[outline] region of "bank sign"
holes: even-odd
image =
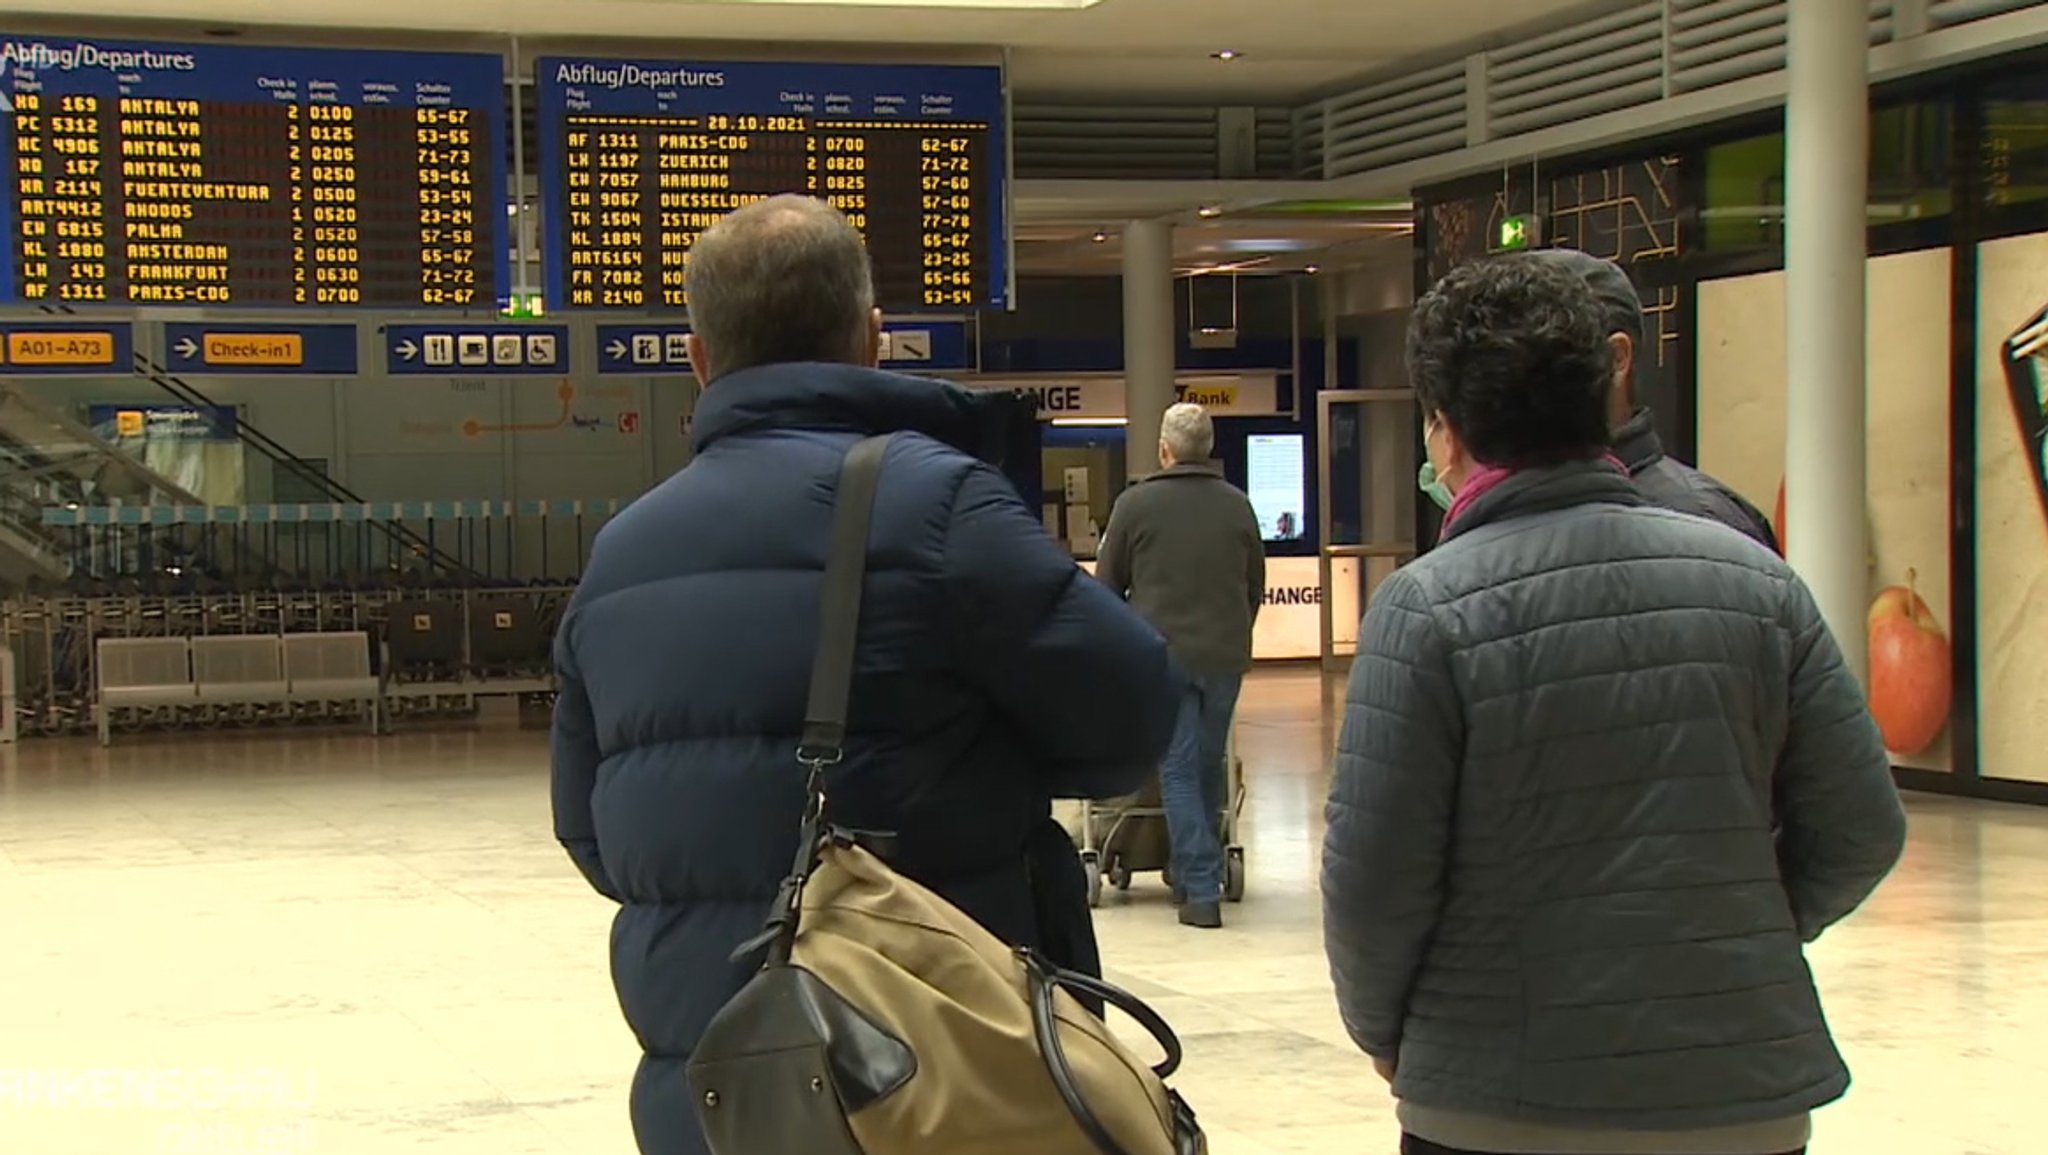
[[[967,379],[964,383],[975,388],[1014,390],[1031,395],[1040,420],[1112,420],[1125,418],[1125,386],[1121,376],[1042,376]],[[1176,400],[1202,405],[1217,417],[1273,416],[1279,412],[1277,374],[1269,373],[1191,376],[1175,381]]]

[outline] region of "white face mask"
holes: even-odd
[[[1454,501],[1454,494],[1441,479],[1434,464],[1427,459],[1427,443],[1439,426],[1439,422],[1433,420],[1426,423],[1424,431],[1425,447],[1425,460],[1418,473],[1417,484],[1420,491],[1431,499],[1440,509],[1448,511]]]
[[[1455,499],[1454,495],[1444,483],[1438,478],[1435,466],[1431,463],[1425,462],[1420,468],[1417,481],[1419,490],[1431,499],[1441,510],[1449,511]]]

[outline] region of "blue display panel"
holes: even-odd
[[[902,318],[885,320],[879,361],[882,368],[911,373],[956,372],[974,369],[974,350],[966,320],[947,318]],[[687,324],[646,322],[597,325],[598,374],[647,376],[692,373],[686,342],[690,329]]]
[[[134,371],[133,327],[127,322],[102,323],[85,318],[72,318],[60,321],[0,321],[0,375],[87,375],[124,376]]]
[[[358,373],[358,329],[352,324],[256,324],[227,322],[219,323],[166,323],[163,343],[168,367],[175,373],[199,375],[294,375],[349,376]]]
[[[686,342],[690,327],[679,324],[645,323],[633,324],[599,325],[596,330],[598,373],[606,375],[643,375],[690,374],[692,370]]]
[[[506,182],[503,63],[498,56],[146,43],[0,36],[0,304],[492,308],[508,293],[509,268],[501,256]]]
[[[446,324],[408,324],[386,326],[387,371],[394,376],[453,376],[482,377],[516,375],[562,375],[568,371],[568,327],[557,325],[469,324],[457,322]]]
[[[883,368],[912,373],[951,371],[966,371],[975,368],[975,353],[967,322],[961,320],[907,318],[885,321],[880,361]]]
[[[1002,70],[991,67],[920,67],[829,64],[661,62],[544,58],[536,64],[541,186],[546,230],[544,271],[549,303],[556,308],[686,309],[685,265],[692,245],[705,228],[731,209],[783,192],[812,194],[841,208],[865,236],[873,258],[879,305],[893,310],[1005,308],[1009,302],[1006,125]]]

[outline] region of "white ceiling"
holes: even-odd
[[[1011,78],[1021,100],[1093,97],[1180,103],[1286,103],[1308,97],[1359,74],[1588,6],[1588,0],[1209,0],[841,0],[833,4],[789,0],[224,0],[5,0],[9,32],[37,32],[86,21],[154,22],[138,34],[162,35],[168,22],[199,28],[247,29],[252,38],[408,42],[407,33],[438,32],[472,45],[517,34],[526,40],[575,41],[605,51],[657,56],[718,51],[717,40],[746,54],[815,57],[821,44],[859,44],[858,55],[916,59],[1011,49]],[[1209,54],[1228,48],[1243,56],[1220,62]],[[124,29],[102,24],[92,31],[116,34]]]
[[[311,43],[510,52],[514,36],[522,59],[552,53],[674,58],[993,62],[1007,49],[1012,87],[1020,102],[1116,101],[1122,104],[1285,105],[1305,101],[1367,73],[1483,39],[1510,39],[1520,28],[1623,0],[1160,0],[338,0],[1,0],[0,32],[174,38],[226,32],[242,43]],[[1016,187],[1017,257],[1027,272],[1114,273],[1120,259],[1119,222],[1150,217],[1177,217],[1176,262],[1183,270],[1295,271],[1346,266],[1406,234],[1406,212],[1400,208],[1339,218],[1265,213],[1254,206],[1327,195],[1315,182],[1024,181]],[[1220,219],[1200,219],[1197,206],[1226,214]],[[1241,55],[1230,62],[1211,58],[1225,48]]]

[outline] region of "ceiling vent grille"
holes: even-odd
[[[1690,92],[1778,72],[1786,67],[1786,0],[1671,0],[1669,49],[1672,93]],[[1870,44],[1884,43],[1892,37],[1892,0],[1871,0],[1869,6]]]
[[[1013,115],[1015,174],[1019,179],[1213,179],[1217,175],[1219,155],[1217,113],[1213,107],[1105,107],[1097,105],[1019,105]]]
[[[1255,172],[1259,179],[1292,179],[1298,175],[1297,145],[1295,139],[1295,114],[1291,109],[1269,107],[1256,109]]]
[[[1786,62],[1786,0],[1645,0],[1505,46],[1473,49],[1484,68],[1484,88],[1469,92],[1465,59],[1381,80],[1296,111],[1294,138],[1301,174],[1339,177],[1456,152],[1471,143],[1528,134],[1783,70]],[[1938,28],[2047,4],[2048,0],[1931,0],[1931,18]],[[1871,44],[1885,43],[1893,37],[1893,0],[1868,0]]]
[[[1659,2],[1634,6],[1489,53],[1487,61],[1488,137],[1518,135],[1656,101],[1664,96],[1663,15]]]
[[[1466,69],[1461,60],[1368,86],[1325,101],[1320,114],[1325,176],[1340,177],[1408,161],[1455,151],[1466,146]]]
[[[1302,179],[1321,179],[1324,175],[1324,105],[1319,102],[1295,110],[1293,117],[1293,170],[1296,177]]]
[[[1671,0],[1671,60],[1673,92],[1689,92],[1779,71],[1785,66],[1786,4],[1783,0]]]
[[[2041,6],[2044,0],[1931,0],[1929,7],[1929,23],[1934,28],[1953,27],[2012,12]]]

